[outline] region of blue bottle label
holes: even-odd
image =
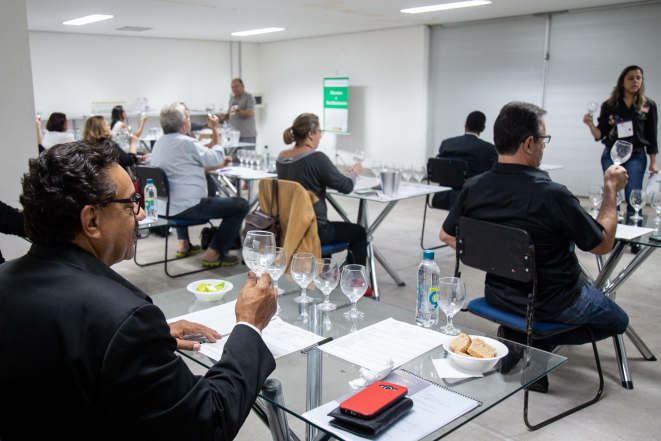
[[[429,291],[429,300],[432,305],[436,308],[438,307],[437,288],[430,288]]]

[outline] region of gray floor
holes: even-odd
[[[646,362],[625,336],[629,358],[629,365],[635,390],[626,390],[621,387],[611,339],[598,344],[605,377],[605,389],[603,397],[598,403],[536,432],[528,431],[522,420],[523,392],[517,393],[446,438],[453,440],[475,439],[488,440],[544,440],[548,439],[601,440],[661,439],[657,405],[661,389],[661,362]],[[406,286],[399,288],[379,265],[378,272],[382,301],[411,310],[415,304],[415,273],[422,256],[420,237],[424,197],[399,202],[375,234],[374,243],[404,279]],[[530,418],[533,423],[586,400],[596,393],[597,379],[591,347],[564,347],[561,353],[570,360],[550,375],[550,389],[547,395],[531,394]],[[628,312],[631,323],[654,354],[661,357],[661,338],[658,333],[661,314],[658,271],[661,253],[654,253],[617,294],[617,302]],[[113,266],[115,270],[150,295],[184,287],[191,281],[213,276],[222,277],[248,271],[245,266],[239,265],[175,279],[168,278],[163,272],[162,265],[139,268],[131,260]],[[153,236],[139,241],[139,261],[156,260],[162,256],[164,239]],[[238,435],[238,440],[271,440],[270,435],[258,419],[251,415]],[[484,273],[464,268],[461,274],[467,286],[469,300],[483,295]],[[497,326],[463,311],[456,316],[455,324],[494,334]],[[432,210],[429,216],[427,246],[439,244],[437,235],[447,212]],[[446,248],[436,251],[436,261],[444,275],[453,275],[454,251]],[[201,267],[199,255],[171,265],[173,270]],[[579,251],[579,258],[593,275],[597,272],[595,257]],[[339,201],[353,217],[357,211],[357,201],[342,196]],[[304,436],[303,424],[291,417],[290,424],[299,436]],[[375,218],[384,204],[370,204],[371,218]],[[191,228],[191,237],[196,238],[201,228]],[[170,253],[175,253],[176,239],[173,234]],[[632,255],[628,252],[619,266],[626,264]],[[203,374],[199,366],[190,366],[195,373]]]

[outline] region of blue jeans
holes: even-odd
[[[350,256],[349,254],[347,260],[349,264],[359,264],[365,266],[367,259],[367,245],[366,232],[363,226],[351,223],[343,222],[327,222],[323,223],[318,223],[318,232],[321,245],[328,245],[346,242],[350,243],[348,249],[353,255],[353,261]]]
[[[647,162],[646,153],[644,152],[633,152],[629,160],[621,165],[627,170],[628,180],[625,190],[625,194],[627,206],[627,212],[631,214],[635,212],[629,201],[631,192],[635,189],[642,189],[642,185],[646,170]],[[606,147],[602,155],[601,160],[602,168],[604,172],[613,164],[613,162],[610,156],[610,149]]]
[[[571,306],[566,309],[551,322],[572,325],[589,325],[592,329],[596,340],[602,340],[625,332],[629,323],[629,319],[625,311],[601,292],[592,286],[586,283],[583,287],[581,294],[577,297]],[[559,345],[580,345],[591,341],[589,333],[585,327],[535,341],[537,343],[553,347]]]
[[[186,219],[190,220],[207,219],[223,219],[216,232],[209,246],[213,250],[222,254],[227,255],[238,234],[244,219],[249,210],[249,204],[245,199],[234,197],[229,198],[202,198],[199,204],[171,217],[175,219]],[[187,227],[176,228],[178,240],[189,240],[188,229]]]

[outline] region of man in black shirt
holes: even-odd
[[[456,248],[455,231],[459,218],[463,216],[527,230],[536,247],[538,278],[538,291],[535,307],[535,320],[571,324],[590,324],[598,340],[624,332],[628,325],[628,318],[625,312],[602,293],[581,279],[579,263],[574,250],[575,246],[598,255],[606,254],[612,249],[617,226],[616,193],[626,185],[627,175],[624,167],[612,166],[604,174],[604,195],[602,205],[596,221],[582,208],[579,202],[566,187],[551,180],[547,173],[539,170],[546,142],[550,141],[542,116],[547,112],[532,104],[513,102],[504,106],[494,125],[494,139],[499,157],[492,170],[467,181],[456,203],[449,214],[440,233],[440,240]],[[532,284],[525,284],[487,274],[485,284],[485,296],[488,303],[495,308],[522,316],[526,315],[527,297]],[[549,347],[561,344],[581,344],[590,341],[589,333],[583,328],[538,341],[539,345]]]
[[[465,135],[447,139],[441,144],[437,158],[451,158],[466,161],[469,168],[469,178],[483,173],[489,171],[498,160],[498,155],[494,145],[480,139],[479,136],[485,129],[486,116],[481,111],[473,111],[468,116],[465,125]],[[432,202],[432,206],[436,208],[448,210],[452,207],[462,189],[458,188],[448,192],[435,193]]]

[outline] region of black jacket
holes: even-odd
[[[135,440],[229,440],[234,438],[247,416],[265,379],[275,369],[275,360],[257,332],[245,325],[237,325],[225,346],[223,357],[204,377],[194,376],[181,358],[175,355],[176,344],[161,310],[153,305],[150,298],[89,253],[69,242],[53,246],[33,245],[27,255],[0,266],[0,388],[3,405],[0,414],[0,439]]]
[[[2,202],[0,202],[0,233],[6,234],[10,234],[22,237],[27,237],[24,228],[24,218],[23,213],[18,211],[19,210]],[[4,263],[5,261],[0,251],[0,264]]]

